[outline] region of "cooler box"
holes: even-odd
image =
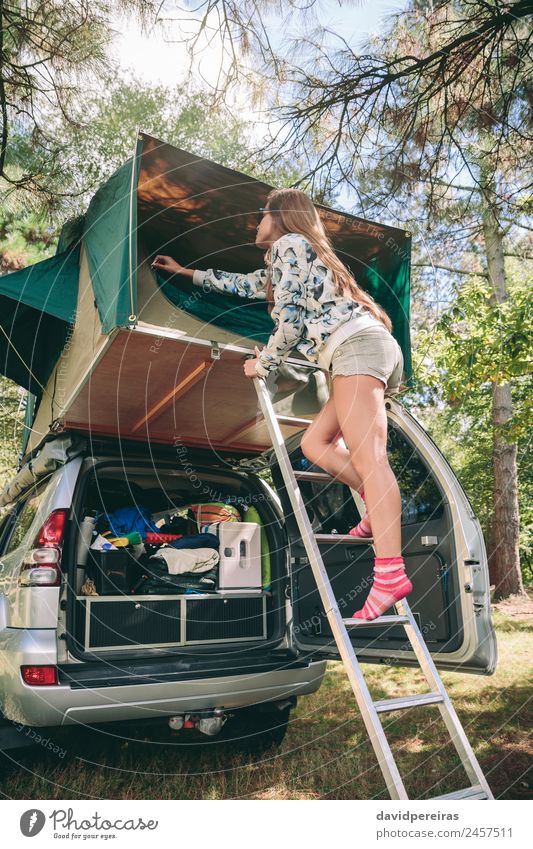
[[[86,570],[88,576],[94,581],[98,595],[118,595],[131,593],[134,585],[139,580],[141,573],[141,567],[134,556],[130,547],[106,550],[89,549]]]
[[[210,524],[202,527],[202,532],[216,534],[219,539],[219,590],[225,590],[254,588],[261,589],[262,581],[260,526],[256,523],[224,521]]]

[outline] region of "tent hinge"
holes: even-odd
[[[211,358],[215,360],[219,360],[221,356],[221,352],[220,350],[219,343],[217,342],[211,342]]]

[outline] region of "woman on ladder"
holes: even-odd
[[[401,501],[399,487],[387,457],[387,421],[384,396],[398,393],[403,370],[403,354],[392,334],[390,318],[371,296],[358,286],[349,271],[333,251],[328,235],[312,202],[303,192],[295,189],[274,189],[269,195],[257,228],[256,245],[265,250],[265,268],[246,274],[237,274],[213,269],[202,271],[183,267],[170,257],[158,255],[153,262],[154,268],[191,278],[195,284],[244,297],[265,299],[274,305],[270,313],[276,326],[266,346],[243,365],[246,377],[266,377],[295,348],[313,362],[331,370],[333,390],[330,398],[304,434],[301,444],[303,455],[340,481],[359,492],[366,506],[366,513],[350,534],[357,537],[373,537],[375,549],[373,584],[364,606],[353,618],[370,620],[379,616],[412,591],[412,583],[406,575],[401,549]],[[338,443],[341,435],[346,447]]]

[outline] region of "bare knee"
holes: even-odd
[[[304,435],[300,443],[301,451],[308,460],[313,461],[317,459],[324,449],[324,443],[316,439],[308,430]]]
[[[307,430],[300,443],[300,447],[305,457],[311,461],[318,463],[323,456],[335,441],[315,433],[311,430]]]

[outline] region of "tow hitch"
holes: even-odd
[[[229,716],[222,709],[213,709],[215,710],[199,712],[193,714],[187,713],[173,716],[169,718],[169,725],[172,730],[191,729],[195,728],[207,736],[216,736],[221,730]]]

